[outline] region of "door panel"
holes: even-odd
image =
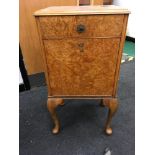
[[[111,96],[113,91],[115,72],[117,60],[118,50],[119,48],[120,38],[100,39],[75,39],[64,39],[48,40],[44,40],[45,52],[47,64],[49,78],[50,84],[50,88],[52,93],[51,95],[74,96],[83,95],[81,96],[94,95],[102,95]]]

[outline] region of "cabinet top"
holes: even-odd
[[[88,6],[53,6],[43,9],[39,10],[34,13],[34,16],[44,16],[49,15],[47,16],[52,15],[81,15],[98,14],[129,14],[130,12],[129,10],[118,6],[110,5],[93,5],[95,6],[90,5]]]

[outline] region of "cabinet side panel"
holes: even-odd
[[[125,40],[126,36],[126,32],[128,19],[128,15],[124,15],[123,29],[122,32],[121,40],[118,54],[117,63],[115,76],[115,80],[113,93],[113,97],[116,97],[117,89],[118,82],[120,70],[121,61],[123,50]]]
[[[35,17],[37,26],[37,28],[39,36],[39,41],[41,49],[41,52],[43,60],[43,66],[46,79],[47,86],[48,88],[48,96],[52,95],[51,94],[51,90],[49,86],[49,80],[48,76],[49,78],[47,67],[46,54],[43,42],[42,37],[42,35],[40,29],[40,24],[39,17]]]

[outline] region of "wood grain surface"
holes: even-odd
[[[68,6],[54,7],[52,6],[44,9],[38,10],[35,12],[34,13],[35,16],[39,16],[56,15],[83,15],[100,14],[128,14],[131,12],[128,9],[120,7],[121,6],[109,5],[88,5],[86,6]]]
[[[122,49],[125,40],[127,21],[128,14],[121,12],[117,14],[113,14],[79,15],[77,11],[77,15],[44,15],[46,16],[38,15],[36,16],[37,22],[39,26],[40,37],[42,41],[43,45],[43,51],[45,59],[46,76],[48,87],[48,96],[53,97],[77,97],[96,97],[107,96],[116,97],[116,91],[117,87]],[[77,32],[77,25],[83,25],[86,29],[81,33]],[[109,10],[116,8],[113,6],[108,6]],[[92,7],[96,8],[96,5],[89,8],[91,9]],[[56,11],[58,7],[54,7]],[[66,9],[69,7],[61,7]],[[49,8],[47,8],[48,13]]]
[[[77,5],[103,5],[104,0],[77,0]]]
[[[120,40],[120,38],[106,39],[71,39],[62,39],[48,40],[44,40],[44,45],[45,47],[48,72],[49,81],[52,94],[49,95],[53,95],[68,96],[72,95],[76,96],[77,95],[107,95],[111,96],[113,91],[114,79],[116,66],[117,62],[117,58]],[[83,44],[82,50],[78,45]]]
[[[124,15],[124,22],[122,30],[122,35],[119,48],[118,57],[117,62],[119,63],[117,63],[115,79],[114,87],[113,96],[116,97],[117,91],[118,82],[120,70],[121,61],[122,57],[123,49],[125,41],[126,35],[127,26],[128,20],[128,16],[130,15]]]
[[[104,5],[112,5],[113,0],[104,0]]]
[[[92,15],[88,16],[55,16],[39,17],[42,34],[43,39],[50,39],[54,37],[102,37],[115,36],[119,36],[120,38],[121,34],[123,25],[123,21],[124,17],[123,15]],[[85,31],[81,33],[78,33],[77,31],[77,27],[78,25],[82,25],[85,27]]]

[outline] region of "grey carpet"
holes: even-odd
[[[103,155],[104,149],[108,146],[112,151],[112,155],[134,155],[135,153],[135,97],[135,83],[134,79],[135,75],[135,64],[133,60],[132,62],[128,62],[121,65],[121,72],[118,91],[118,95],[120,103],[120,107],[113,120],[112,126],[114,130],[112,136],[106,136],[103,132],[103,127],[108,110],[108,109],[99,106],[99,100],[65,100],[66,105],[57,109],[59,117],[61,122],[62,130],[59,135],[52,135],[51,132],[52,123],[48,112],[46,108],[47,89],[46,86],[38,87],[31,90],[20,93],[20,146],[20,155]]]

